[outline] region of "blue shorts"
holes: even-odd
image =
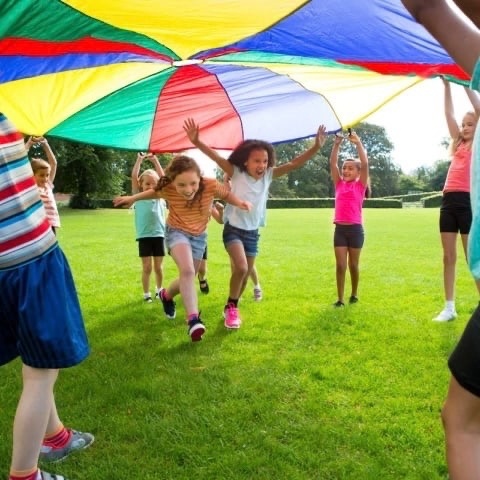
[[[53,250],[25,265],[7,270],[0,270],[0,366],[20,356],[24,364],[36,368],[56,369],[69,367],[78,364],[89,355],[89,347],[76,290],[67,260],[59,247],[55,247]]]
[[[207,232],[203,232],[203,233],[197,236],[189,234],[180,230],[172,228],[167,225],[166,230],[166,242],[169,253],[173,247],[179,244],[187,244],[191,246],[192,252],[192,256],[194,260],[201,260],[204,254],[207,243]]]
[[[244,230],[233,226],[228,223],[225,223],[223,231],[223,242],[226,249],[229,245],[235,243],[239,243],[243,245],[245,252],[246,257],[256,257],[258,254],[258,244],[260,236],[258,229],[254,230]]]

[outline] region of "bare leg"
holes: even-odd
[[[58,370],[50,369],[38,369],[23,365],[23,390],[18,404],[13,427],[13,445],[11,471],[27,471],[36,467],[42,442],[48,427],[53,426],[58,418],[54,401],[53,390],[58,374]]]
[[[450,301],[454,301],[455,297],[455,272],[457,256],[457,250],[456,246],[457,238],[457,234],[450,232],[441,232],[441,239],[443,250],[443,259],[444,271],[443,269],[445,300]]]
[[[142,265],[142,282],[143,292],[146,293],[150,291],[150,278],[152,270],[152,258],[150,257],[141,257]]]
[[[255,265],[252,265],[252,267],[250,273],[250,277],[254,286],[259,285],[259,278],[257,270]]]
[[[203,258],[200,262],[198,270],[198,277],[199,281],[200,281],[204,280],[207,272],[207,261],[204,259]]]
[[[164,257],[160,257],[156,256],[154,257],[153,258],[153,266],[155,274],[156,284],[157,288],[161,288],[163,284],[163,261]]]
[[[347,266],[347,254],[348,250],[347,247],[334,247],[335,256],[336,260],[336,273],[337,295],[339,301],[344,302],[345,277]]]
[[[243,245],[240,243],[233,243],[227,246],[227,250],[231,259],[232,273],[230,281],[230,288],[229,297],[235,299],[239,299],[243,290],[245,281],[248,279],[248,274],[249,268]]]
[[[358,293],[359,275],[359,261],[361,249],[357,248],[348,248],[348,265],[350,274],[351,282],[351,295],[356,297]]]
[[[171,250],[171,255],[177,265],[179,272],[179,278],[173,281],[167,289],[168,293],[172,298],[180,292],[184,306],[187,316],[194,314],[198,314],[198,301],[196,289],[194,283],[196,273],[200,260],[193,260],[190,244],[182,243],[174,246]]]
[[[445,433],[447,462],[451,480],[471,480],[480,478],[480,398],[472,394],[459,385],[457,381],[452,376],[445,404],[442,411],[442,417]]]

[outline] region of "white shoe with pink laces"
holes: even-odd
[[[241,322],[238,309],[234,304],[230,303],[225,307],[223,315],[224,315],[224,324],[226,328],[231,329],[236,329],[240,328]]]

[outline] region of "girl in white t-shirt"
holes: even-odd
[[[253,268],[258,251],[259,227],[265,225],[266,207],[269,187],[273,179],[290,172],[304,165],[324,144],[327,136],[325,126],[321,125],[318,130],[312,147],[291,161],[275,167],[275,156],[273,147],[270,143],[260,140],[246,140],[238,145],[227,160],[205,144],[199,140],[199,127],[192,118],[186,120],[183,127],[191,142],[200,150],[214,161],[231,179],[231,192],[249,202],[254,206],[250,212],[243,212],[238,208],[229,205],[225,206],[224,219],[223,241],[231,260],[232,268],[229,297],[224,308],[225,328],[236,329],[240,327],[241,321],[238,309],[238,302],[247,282],[248,277]]]

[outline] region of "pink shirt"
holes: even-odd
[[[334,223],[357,224],[362,224],[362,211],[363,201],[365,197],[366,186],[362,184],[359,180],[355,181],[346,181],[342,179],[335,184],[335,204]]]
[[[45,187],[38,187],[39,194],[42,201],[49,221],[51,226],[56,228],[60,227],[60,219],[56,203],[53,192],[53,185],[50,181]]]
[[[443,192],[470,192],[470,173],[471,153],[471,149],[467,147],[464,143],[461,143],[456,150],[448,170],[447,176],[443,190]]]

